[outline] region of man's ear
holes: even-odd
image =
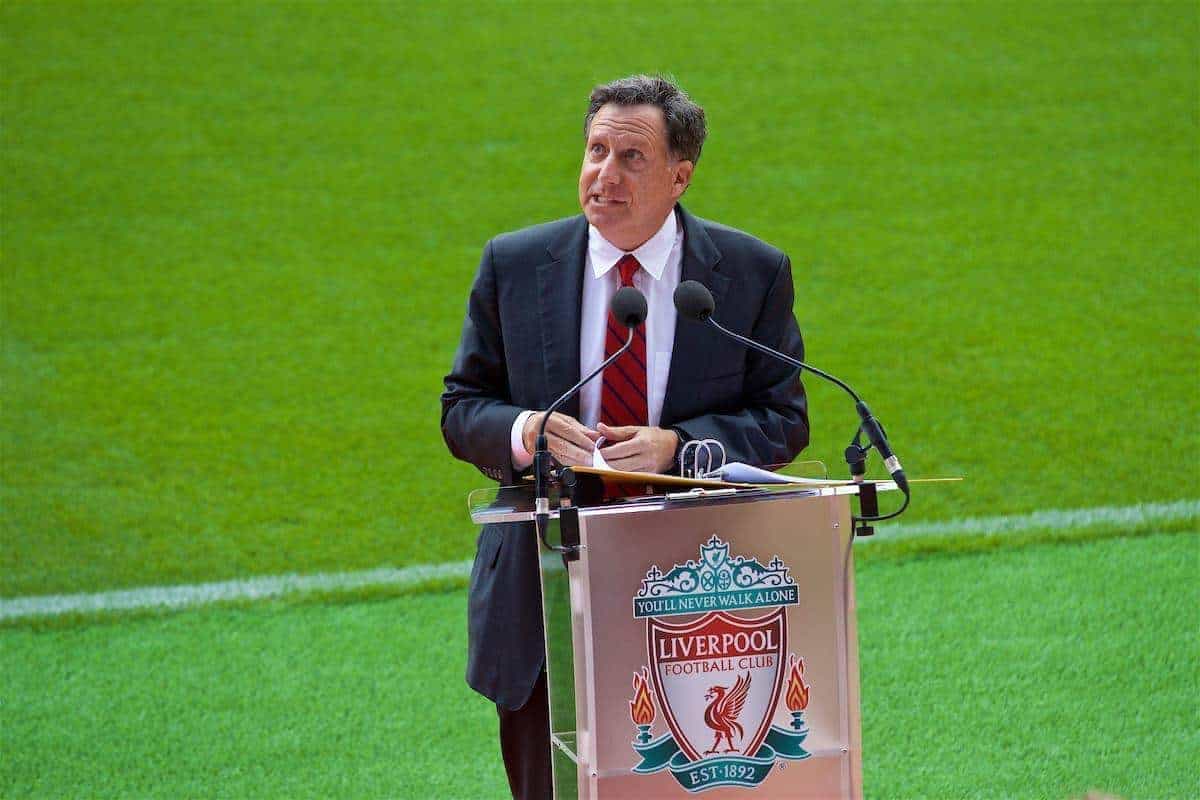
[[[689,160],[681,160],[675,163],[673,174],[673,194],[676,199],[680,198],[690,185],[691,179],[694,169],[694,163]]]

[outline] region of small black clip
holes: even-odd
[[[849,469],[852,479],[859,480],[866,472],[866,459],[871,444],[864,446],[861,441],[862,431],[861,426],[856,432],[853,440],[844,451],[844,457]]]
[[[560,508],[559,518],[562,548],[562,557],[565,568],[571,561],[576,561],[579,557],[580,541],[578,511],[576,507]]]
[[[859,485],[859,492],[860,510],[862,518],[870,518],[878,516],[878,502],[876,484],[865,482]],[[874,535],[874,529],[863,520],[858,518],[856,536],[867,537]]]

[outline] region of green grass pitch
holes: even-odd
[[[592,83],[635,70],[670,70],[708,108],[712,134],[686,202],[694,212],[741,227],[785,248],[793,257],[798,311],[811,361],[851,381],[874,406],[913,475],[967,475],[968,484],[919,492],[910,520],[1179,498],[1197,479],[1197,408],[1198,14],[1195,4],[699,4],[680,14],[536,4],[6,3],[1,11],[3,377],[0,596],[463,559],[473,544],[463,495],[487,480],[447,457],[437,429],[439,387],[456,343],[467,290],[485,240],[503,230],[574,213],[582,112]],[[855,417],[841,392],[809,379],[814,437],[809,453],[836,472]],[[620,37],[569,34],[628,19]]]
[[[347,606],[258,606],[250,609],[197,611],[112,625],[6,633],[0,663],[6,682],[0,741],[0,795],[7,797],[333,797],[478,798],[503,796],[505,784],[496,743],[494,709],[461,682],[465,597],[458,592]],[[1194,666],[1200,653],[1194,620],[1199,537],[1194,533],[1034,547],[988,554],[871,562],[858,571],[865,784],[869,797],[1070,798],[1094,788],[1129,798],[1191,797],[1199,790],[1194,763],[1199,686]]]
[[[966,475],[963,485],[919,488],[908,521],[1195,499],[1200,459],[1200,8],[1193,2],[696,3],[678,6],[415,2],[186,3],[11,2],[0,5],[0,598],[467,559],[474,540],[464,496],[488,481],[447,456],[438,431],[438,395],[457,340],[467,291],[484,242],[501,231],[574,213],[585,95],[592,84],[635,71],[670,71],[708,109],[711,135],[685,203],[693,212],[755,233],[791,254],[808,359],[857,386],[880,417],[913,476]],[[464,596],[454,590],[395,598],[367,592],[318,603],[272,603],[162,615],[67,620],[0,627],[0,797],[179,797],[502,796],[492,708],[462,685]],[[1093,788],[1132,798],[1196,797],[1197,534],[1188,520],[1156,528],[944,538],[862,547],[859,580],[866,790],[876,797],[1073,797]],[[839,474],[854,415],[840,391],[810,380],[814,457]]]

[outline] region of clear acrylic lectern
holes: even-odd
[[[578,545],[573,555],[540,549],[556,796],[562,798],[669,798],[701,793],[707,798],[758,797],[818,798],[861,797],[859,687],[849,500],[859,486],[832,482],[827,487],[660,495],[608,505],[561,508],[553,512],[548,537],[552,544]],[[476,523],[532,520],[527,509],[491,506],[472,510]]]

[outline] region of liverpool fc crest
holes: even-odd
[[[633,601],[635,618],[646,618],[647,666],[634,676],[630,714],[638,730],[632,746],[642,760],[633,771],[647,774],[667,768],[683,788],[694,793],[718,786],[756,786],[764,780],[777,759],[804,759],[810,755],[801,746],[808,732],[803,719],[809,691],[803,677],[803,660],[788,654],[787,606],[799,604],[798,590],[785,565],[776,556],[765,566],[755,559],[729,555],[729,545],[714,535],[700,550],[699,559],[676,565],[666,574],[652,566]],[[793,718],[787,728],[773,724],[782,697]],[[658,708],[668,731],[655,739],[651,734]]]

